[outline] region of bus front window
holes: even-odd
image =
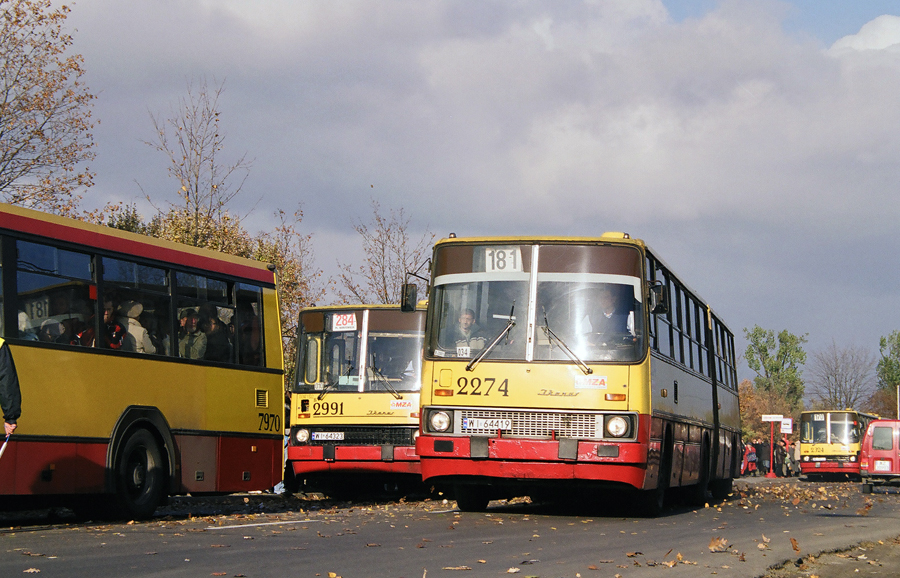
[[[596,282],[586,282],[575,279],[593,275],[539,275],[538,290],[538,324],[545,330],[537,332],[534,359],[563,360],[569,358],[562,346],[568,347],[581,361],[633,361],[641,358],[641,331],[636,331],[635,322],[642,320],[639,279],[634,278],[631,284],[603,282],[602,276],[597,275]],[[554,343],[553,335],[557,336],[561,343]],[[545,277],[550,277],[546,282],[541,280]]]
[[[370,370],[366,383],[366,391],[419,391],[421,387],[420,377],[421,367],[421,334],[387,333],[370,333],[368,343],[368,366]]]
[[[477,356],[505,331],[511,319],[514,325],[487,354],[487,359],[523,360],[525,353],[525,319],[527,315],[528,293],[527,279],[520,281],[480,281],[443,284],[435,288],[437,327],[432,334],[432,346],[435,356],[470,358]]]

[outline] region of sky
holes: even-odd
[[[762,0],[431,1],[183,0],[76,0],[68,20],[74,50],[84,56],[85,80],[95,95],[95,185],[83,195],[86,209],[124,200],[150,213],[145,194],[157,204],[175,200],[176,182],[167,174],[165,157],[145,143],[154,138],[151,116],[170,116],[191,80],[225,85],[219,103],[226,140],[220,158],[227,163],[246,155],[253,167],[233,208],[251,231],[272,230],[275,210],[303,209],[302,231],[311,234],[316,267],[334,276],[340,263],[361,264],[363,248],[352,225],[370,220],[373,199],[385,211],[404,209],[412,235],[595,235],[620,230],[645,240],[689,286],[707,300],[736,335],[739,353],[747,347],[742,330],[755,326],[807,336],[809,357],[831,345],[878,350],[879,338],[900,329],[900,253],[895,233],[900,215],[900,1]],[[740,378],[754,377],[742,363]]]

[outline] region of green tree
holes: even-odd
[[[873,411],[883,417],[893,417],[897,411],[897,387],[900,382],[900,331],[894,331],[887,337],[881,337],[879,349],[880,357],[876,366],[877,388],[869,404],[869,410]],[[896,416],[900,419],[900,415]]]
[[[70,10],[66,5],[52,11],[51,0],[0,0],[0,198],[6,202],[59,214],[73,215],[81,199],[78,189],[92,186],[93,175],[87,167],[80,169],[81,164],[94,159],[91,111],[93,96],[83,81],[82,56],[69,54],[74,39],[62,30]]]
[[[801,368],[806,361],[806,354],[802,347],[807,341],[806,335],[798,336],[784,330],[777,334],[772,330],[765,330],[757,325],[750,329],[743,329],[748,343],[745,355],[748,366],[757,374],[753,381],[757,391],[782,397],[795,414],[802,408],[802,400],[804,392],[804,384],[801,374]]]

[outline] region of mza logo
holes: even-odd
[[[607,389],[607,376],[583,376],[575,379],[575,389]]]
[[[413,405],[411,400],[392,400],[390,403],[390,410],[396,410],[413,409]]]

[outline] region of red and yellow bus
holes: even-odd
[[[423,366],[421,434],[417,441],[424,482],[454,493],[460,510],[482,511],[491,499],[525,494],[554,498],[586,489],[593,500],[605,500],[600,488],[642,491],[650,514],[662,509],[669,488],[682,487],[699,502],[710,492],[720,496],[728,493],[740,469],[740,424],[733,335],[707,304],[677,278],[643,242],[623,233],[608,233],[598,238],[450,238],[439,241],[433,249]],[[407,285],[403,304],[405,309],[416,293]]]
[[[302,486],[339,498],[348,497],[386,485],[408,491],[421,486],[421,473],[415,445],[419,419],[419,397],[425,310],[403,313],[397,305],[348,305],[306,308],[300,312],[297,370],[292,389],[290,438],[287,450],[286,483],[292,491]]]
[[[879,418],[877,416],[860,412],[850,409],[844,410],[815,410],[802,412],[800,418],[800,463],[801,473],[809,480],[828,477],[860,478],[860,452],[862,439],[870,422]]]
[[[33,504],[63,504],[92,515],[149,517],[168,495],[240,492],[272,488],[281,480],[284,400],[282,342],[274,271],[266,264],[6,205],[0,205],[0,264],[2,268],[2,335],[11,348],[22,391],[22,418],[0,462],[0,508]]]

